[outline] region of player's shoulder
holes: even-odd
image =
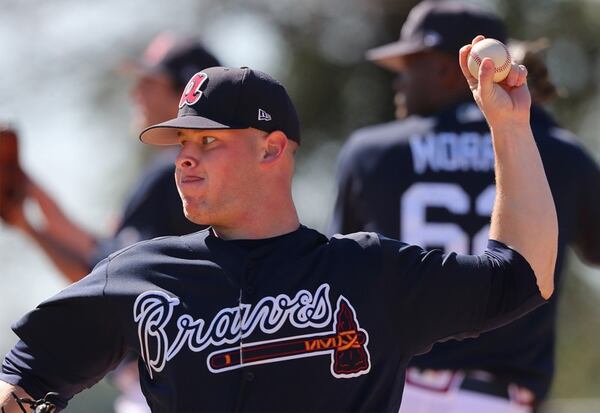
[[[362,231],[353,233],[345,234],[335,233],[330,239],[330,244],[337,246],[341,246],[347,243],[354,243],[363,247],[366,247],[379,245],[379,242],[381,235],[374,232],[370,232]]]
[[[352,262],[356,260],[361,261],[365,259],[372,259],[376,260],[381,256],[379,234],[372,232],[354,232],[356,233],[342,234],[337,233],[331,236],[325,247],[330,258],[336,262],[340,261],[345,263]]]
[[[582,167],[591,162],[591,156],[582,144],[578,136],[569,130],[557,124],[551,114],[543,109],[538,107],[532,107],[532,127],[536,140],[540,145],[540,152],[543,160],[551,161],[556,158],[560,160],[563,166],[567,164],[575,168]]]
[[[378,260],[382,260],[386,261],[402,256],[419,256],[423,254],[423,249],[415,245],[411,245],[396,239],[390,238],[376,232],[356,232],[347,234],[335,234],[330,239],[329,246],[342,255],[346,260],[352,258],[361,257],[372,257]]]
[[[358,232],[343,234],[338,233],[331,236],[329,242],[331,246],[343,248],[355,246],[362,249],[383,248],[399,248],[408,245],[401,241],[387,237],[377,232],[360,231]]]
[[[558,152],[568,151],[574,159],[580,159],[588,156],[587,151],[582,144],[579,137],[567,129],[566,129],[557,125],[548,129],[548,136]]]
[[[578,146],[576,135],[570,131],[560,126],[549,112],[542,108],[536,105],[533,105],[531,111],[531,125],[536,139],[542,139],[546,140],[545,144],[550,144],[555,145],[558,147],[573,147]]]
[[[390,146],[406,143],[410,136],[417,134],[421,134],[433,129],[436,123],[436,119],[432,117],[427,117],[411,116],[405,119],[392,121],[384,123],[368,126],[358,129],[351,134],[346,144],[349,148],[359,148],[363,149],[376,148],[386,148]]]
[[[353,132],[343,146],[338,157],[338,169],[343,174],[352,171],[362,171],[369,170],[379,164],[382,159],[388,157],[393,153],[409,153],[408,139],[415,134],[425,134],[434,127],[436,120],[432,118],[424,118],[415,116],[402,120],[398,120],[381,124],[364,127]]]
[[[107,257],[110,273],[114,273],[125,272],[129,273],[133,270],[137,271],[163,264],[174,264],[191,260],[200,257],[208,252],[206,244],[206,239],[209,234],[209,229],[203,229],[203,230],[180,236],[164,236],[138,242],[113,253]]]
[[[345,144],[342,153],[347,157],[359,158],[368,155],[374,156],[378,153],[384,154],[393,148],[409,148],[410,140],[415,137],[426,136],[431,134],[442,133],[446,134],[452,131],[462,132],[475,131],[479,132],[488,131],[486,123],[482,113],[473,102],[460,102],[428,116],[419,116],[415,115],[402,119],[361,128],[352,133]]]

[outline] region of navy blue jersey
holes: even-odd
[[[198,231],[203,228],[187,219],[184,214],[182,204],[176,187],[174,175],[175,171],[175,159],[177,155],[177,150],[165,150],[156,156],[144,172],[141,179],[133,188],[126,203],[121,220],[113,236],[105,238],[99,240],[90,263],[90,269],[111,253],[139,241],[167,235],[182,235]]]
[[[366,230],[380,233],[428,248],[436,247],[461,253],[480,253],[487,242],[490,217],[495,194],[494,175],[494,156],[489,130],[480,111],[473,103],[464,103],[429,118],[413,117],[359,130],[349,140],[341,152],[338,165],[339,191],[330,233]],[[592,263],[600,264],[600,172],[598,166],[576,142],[570,133],[558,127],[548,114],[539,108],[533,107],[531,120],[534,136],[539,149],[556,206],[559,224],[558,260],[556,267],[556,291],[549,304],[508,326],[485,334],[475,340],[453,341],[436,345],[430,353],[413,359],[412,364],[423,368],[444,369],[484,369],[530,388],[542,399],[547,394],[553,373],[556,300],[560,286],[560,276],[567,244],[573,246],[583,258]]]
[[[451,337],[466,337],[502,325],[543,303],[533,272],[523,257],[499,242],[490,241],[487,251],[480,255],[443,254],[440,250],[429,251],[370,233],[360,233],[328,239],[314,230],[301,227],[294,232],[271,239],[254,241],[224,241],[208,230],[180,237],[165,237],[142,242],[107,257],[89,275],[40,305],[12,326],[20,340],[4,360],[0,379],[21,386],[35,398],[51,390],[59,393],[62,408],[73,395],[101,379],[126,354],[137,353],[142,389],[153,412],[224,411],[296,411],[301,412],[398,411],[404,382],[404,368],[412,355],[426,351],[433,342]]]

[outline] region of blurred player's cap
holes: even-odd
[[[220,66],[218,59],[204,47],[202,43],[196,39],[187,37],[180,37],[168,32],[163,32],[156,36],[148,45],[141,59],[125,61],[121,68],[124,72],[131,73],[138,76],[152,74],[166,74],[174,83],[179,90],[184,87],[191,76],[201,70],[209,67]]]
[[[429,50],[438,50],[454,54],[464,45],[471,43],[472,39],[480,34],[506,43],[506,28],[498,16],[475,5],[456,1],[437,0],[425,0],[414,7],[410,12],[401,30],[400,37],[398,41],[368,50],[366,54],[367,59],[389,70],[397,71],[402,69],[402,57]]]
[[[266,73],[245,67],[239,68],[213,67],[197,73],[191,77],[184,90],[180,100],[177,118],[146,128],[140,135],[140,139],[145,143],[157,145],[172,145],[180,143],[176,131],[183,129],[238,129],[255,128],[266,132],[283,131],[290,140],[300,143],[300,129],[298,116],[293,104],[284,86]]]

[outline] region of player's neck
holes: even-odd
[[[218,237],[229,240],[236,239],[263,239],[270,238],[286,234],[294,231],[298,229],[300,225],[298,216],[293,202],[290,198],[282,201],[269,203],[262,203],[260,208],[249,209],[240,219],[236,220],[240,225],[213,225],[212,227],[214,232]]]

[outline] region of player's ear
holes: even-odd
[[[263,144],[262,163],[271,163],[281,158],[283,155],[288,144],[288,140],[285,134],[281,131],[274,131],[266,135],[263,139]]]

